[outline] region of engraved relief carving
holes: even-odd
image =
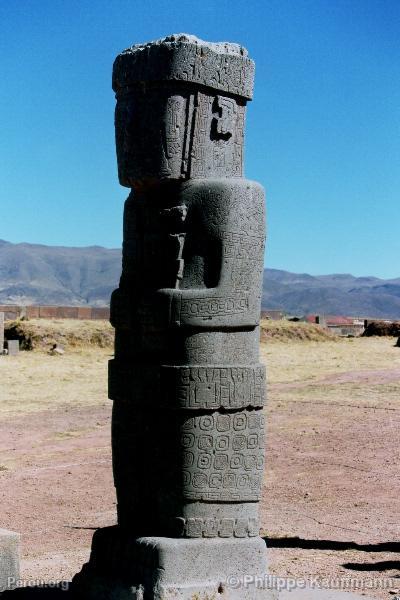
[[[258,363],[257,351],[264,249],[264,195],[261,186],[242,177],[245,110],[252,93],[254,66],[243,47],[227,44],[211,44],[183,35],[129,48],[114,61],[113,84],[117,101],[115,119],[119,182],[132,189],[124,211],[123,267],[119,289],[112,294],[111,320],[116,329],[115,356],[109,367],[109,396],[114,400],[112,441],[114,478],[117,492],[119,524],[138,535],[174,535],[186,537],[249,537],[258,535],[257,503],[260,498],[265,449],[263,408],[265,401],[265,368]]]

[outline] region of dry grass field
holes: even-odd
[[[261,512],[263,532],[270,547],[270,572],[284,576],[357,579],[368,595],[377,598],[389,598],[400,589],[399,452],[400,402],[400,348],[394,347],[394,338],[361,338],[339,339],[308,325],[263,323],[261,357],[268,371],[267,448],[265,483]],[[1,527],[17,530],[22,534],[22,574],[23,578],[70,579],[88,557],[93,529],[115,523],[115,502],[111,471],[110,430],[111,403],[107,398],[106,380],[107,362],[112,353],[112,332],[107,325],[98,323],[42,321],[39,325],[28,321],[22,326],[31,330],[35,349],[15,357],[0,357],[0,501]],[[65,344],[65,355],[50,356],[46,350],[55,342]]]

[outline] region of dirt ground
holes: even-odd
[[[270,572],[276,575],[308,579],[320,578],[323,587],[351,586],[374,598],[390,598],[400,591],[400,501],[399,497],[400,353],[392,338],[359,338],[316,342],[274,341],[262,345],[261,354],[268,368],[267,445],[267,467],[261,513],[263,532],[269,547]],[[51,356],[41,351],[23,352],[17,357],[0,357],[0,526],[22,533],[22,579],[69,580],[88,558],[93,529],[115,523],[115,499],[111,472],[110,431],[111,402],[106,398],[106,364],[111,352],[105,348],[70,349],[62,356]]]

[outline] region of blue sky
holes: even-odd
[[[122,210],[127,191],[117,183],[113,125],[114,96],[111,87],[111,67],[116,54],[133,43],[148,41],[175,32],[188,32],[211,41],[235,41],[245,45],[256,62],[255,100],[248,105],[246,145],[246,177],[260,181],[267,190],[268,236],[266,266],[314,274],[339,272],[386,277],[400,277],[400,112],[400,0],[209,0],[180,2],[146,0],[0,0],[0,48],[2,79],[0,94],[0,238],[10,241],[65,245],[121,246]]]

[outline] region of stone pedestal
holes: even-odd
[[[119,527],[98,530],[93,539],[91,561],[74,580],[74,586],[79,588],[82,597],[100,600],[117,597],[137,600],[150,598],[156,600],[210,600],[216,598],[235,600],[274,600],[278,597],[276,592],[258,589],[253,585],[234,589],[231,584],[242,580],[250,573],[260,578],[264,577],[266,568],[265,559],[265,545],[260,538],[246,539],[216,539],[212,540],[196,539],[179,539],[160,537],[135,538],[125,533]]]
[[[0,592],[11,589],[16,585],[19,578],[19,548],[20,536],[19,534],[8,530],[0,529]]]
[[[90,561],[74,579],[73,590],[86,600],[191,600],[370,600],[366,596],[333,589],[322,589],[315,587],[304,587],[304,580],[297,584],[294,580],[270,575],[265,560],[265,543],[258,537],[247,539],[181,539],[161,537],[151,537],[135,538],[119,526],[100,529],[94,534]]]

